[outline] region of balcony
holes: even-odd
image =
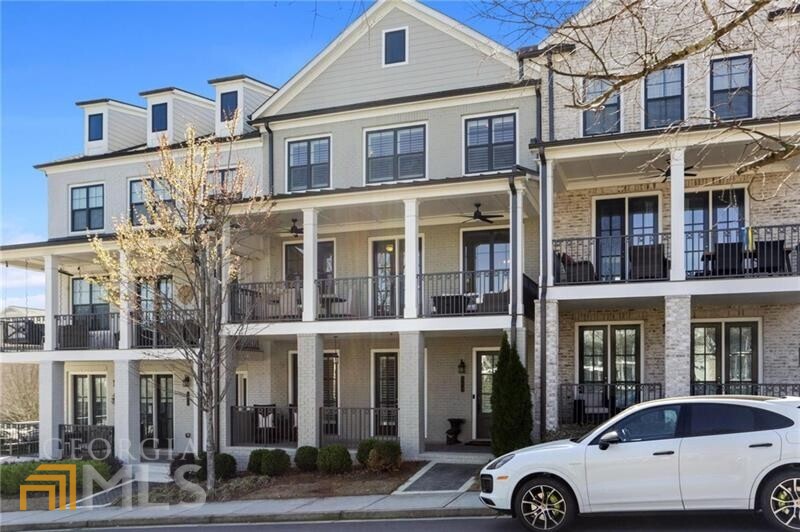
[[[231,406],[231,446],[274,446],[297,447],[297,407],[279,407],[272,405],[256,405],[252,406]]]
[[[316,281],[317,292],[318,296],[317,316],[319,320],[372,319],[399,318],[403,316],[404,284],[404,275],[383,275],[381,276],[325,279]]]
[[[107,456],[114,456],[114,437],[115,431],[114,426],[106,425],[95,425],[63,424],[59,427],[59,438],[62,443],[63,459],[88,458],[95,458],[102,459]]]
[[[663,391],[661,383],[620,383],[616,384],[596,383],[574,384],[568,383],[559,385],[559,424],[596,425],[604,422],[625,409],[635,404],[647,401],[663,398]]]
[[[2,335],[0,338],[0,352],[15,352],[40,351],[43,349],[45,321],[44,316],[33,316],[29,317],[0,318],[0,326],[2,329]]]
[[[75,314],[55,315],[56,340],[55,345],[57,350],[98,349],[117,349],[119,340],[119,313],[105,313],[101,314]]]
[[[422,274],[418,276],[421,294],[420,301],[420,314],[424,317],[439,317],[479,315],[507,314],[510,308],[509,270],[486,270],[484,271],[470,271]]]
[[[193,309],[168,309],[170,310],[132,312],[131,317],[132,325],[131,348],[170,348],[184,346],[196,346],[199,335],[199,327],[197,311]]]
[[[249,283],[236,284],[231,287],[230,304],[230,321],[236,323],[259,322],[300,321],[302,316],[302,307],[303,285],[301,280]]]

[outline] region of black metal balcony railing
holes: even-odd
[[[771,397],[775,397],[800,396],[800,383],[727,383],[723,384],[717,383],[691,383],[691,395],[749,395]]]
[[[579,384],[566,383],[559,386],[559,424],[595,425],[606,421],[629,406],[651,400],[663,398],[663,392],[661,383],[651,383],[609,384],[601,383]]]
[[[255,405],[251,406],[231,406],[231,446],[278,446],[293,447],[297,445],[298,416],[296,407],[279,407],[271,405]]]
[[[231,286],[230,297],[230,320],[237,323],[254,322],[299,321],[302,316],[302,280],[297,280],[285,281],[249,283],[242,283]]]
[[[132,333],[131,344],[132,348],[165,348],[196,345],[199,337],[198,311],[194,309],[164,309],[157,311],[136,311],[131,313],[131,329]]]
[[[91,425],[63,424],[59,427],[59,438],[62,443],[63,459],[80,458],[95,458],[102,459],[108,456],[114,456],[114,427],[105,425]]]
[[[39,351],[43,349],[45,321],[44,316],[33,316],[29,317],[0,318],[0,351],[6,352]]]
[[[102,314],[71,314],[55,316],[56,344],[56,349],[117,349],[119,337],[119,313],[104,313]]]
[[[687,231],[685,237],[685,257],[687,278],[692,279],[702,278],[743,277],[755,277],[793,275],[800,273],[800,224],[763,226],[729,229],[716,229],[697,231]]]
[[[38,455],[39,449],[39,422],[18,422],[16,423],[0,423],[0,455],[11,456],[25,456]]]
[[[589,237],[553,240],[554,260],[554,284],[581,284],[668,280],[670,272],[670,233],[653,233],[651,234]]]
[[[358,408],[322,407],[320,411],[320,431],[322,444],[340,444],[350,447],[356,446],[360,441],[371,438],[387,440],[398,440],[398,408],[372,408],[368,407]]]
[[[509,312],[510,292],[509,270],[486,270],[484,271],[470,271],[422,274],[418,275],[420,290],[420,314],[424,317],[505,314]]]
[[[403,275],[382,275],[382,276],[325,279],[316,280],[318,302],[317,315],[319,320],[364,319],[396,318],[403,316],[404,288]]]

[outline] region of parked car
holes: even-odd
[[[800,397],[776,398],[745,396],[708,396],[657,400],[633,406],[579,438],[535,445],[497,458],[481,470],[481,500],[488,507],[513,514],[529,531],[564,531],[579,513],[666,511],[681,510],[752,510],[761,512],[769,523],[780,530],[800,530]]]

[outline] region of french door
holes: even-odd
[[[491,425],[492,409],[491,400],[494,374],[496,370],[499,356],[499,351],[493,350],[484,350],[475,352],[476,375],[475,414],[475,435],[476,439],[491,439]]]
[[[754,394],[753,385],[758,383],[758,323],[749,321],[718,323],[692,323],[691,353],[692,357],[692,393],[696,395],[704,395],[721,393]]]
[[[173,397],[173,376],[165,374],[157,375],[141,375],[140,380],[140,427],[142,443],[144,447],[163,449],[171,449],[173,445],[174,406]]]
[[[372,241],[372,272],[373,280],[371,288],[372,296],[372,315],[376,317],[393,317],[402,315],[404,307],[404,284],[405,262],[405,240],[401,238]],[[422,272],[422,241],[421,237],[418,241],[418,255],[417,274]]]
[[[604,324],[580,326],[578,333],[578,361],[579,365],[578,378],[580,386],[576,400],[576,408],[581,409],[581,416],[614,414],[640,401],[639,390],[641,367],[641,326],[637,324]]]
[[[323,421],[323,430],[325,434],[338,434],[338,413],[334,409],[339,406],[339,355],[334,351],[324,352],[323,365],[323,406],[331,409],[326,411]],[[298,402],[299,389],[298,372],[298,354],[292,351],[289,356],[291,387],[289,400],[290,406],[297,406]]]
[[[596,201],[596,218],[595,227],[596,245],[595,249],[598,274],[599,280],[610,281],[626,279],[628,272],[627,263],[629,246],[657,245],[657,235],[659,228],[658,196],[637,196],[628,198],[601,199]]]
[[[374,357],[374,401],[375,411],[373,423],[373,431],[376,436],[397,436],[398,384],[397,352],[375,352]]]

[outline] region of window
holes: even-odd
[[[679,416],[682,408],[678,405],[649,408],[632,414],[616,424],[613,429],[618,433],[621,443],[671,439],[677,437]]]
[[[238,107],[238,91],[231,91],[220,94],[220,121],[224,122],[232,119],[233,118]]]
[[[465,272],[470,272],[464,275],[464,293],[474,293],[483,294],[493,292],[503,292],[508,290],[508,273],[511,258],[509,229],[498,229],[496,230],[489,230],[467,231],[463,233],[463,256]]]
[[[71,230],[76,231],[95,230],[102,229],[104,225],[104,189],[103,185],[90,185],[92,186],[75,187],[71,189]]]
[[[597,238],[596,255],[599,279],[603,281],[614,281],[624,279],[629,276],[628,266],[630,262],[626,252],[637,251],[637,257],[648,254],[639,246],[663,245],[658,242],[659,216],[659,196],[636,196],[627,198],[596,199],[595,234]]]
[[[713,403],[697,403],[690,406],[689,437],[709,436],[742,433],[769,430],[776,430],[789,427],[794,424],[792,420],[776,413],[767,410],[740,405]]]
[[[692,394],[696,395],[717,394],[722,393],[722,385],[726,387],[726,393],[755,395],[759,393],[755,385],[758,381],[758,321],[731,321],[711,323],[692,323],[691,353],[692,357]]]
[[[645,129],[666,127],[684,120],[684,106],[683,102],[684,94],[684,65],[675,65],[647,75],[645,83]]]
[[[323,406],[328,407],[338,407],[338,402],[339,358],[337,352],[333,351],[324,351],[323,374]],[[289,401],[290,406],[296,406],[298,403],[298,357],[297,352],[290,352],[289,355],[291,385]],[[337,419],[336,412],[328,412],[325,416],[325,423],[326,425],[332,421],[335,423]],[[336,434],[335,430],[332,432],[326,432],[326,434]]]
[[[715,117],[723,120],[752,117],[752,59],[750,55],[711,60],[711,90],[710,99],[711,109]]]
[[[408,179],[425,178],[426,152],[425,154],[426,134],[424,125],[410,127],[367,132],[367,182],[375,183]]]
[[[584,394],[585,406],[590,409],[611,408],[612,410],[624,408],[641,401],[642,390],[638,390],[637,385],[640,381],[641,339],[641,326],[637,324],[583,325],[578,328],[578,345],[579,383],[598,386],[587,386]],[[609,388],[607,384],[615,385]]]
[[[247,406],[247,385],[248,377],[247,373],[243,372],[236,372],[235,406]]]
[[[105,375],[93,375],[91,379],[92,385],[92,425],[105,425],[107,422],[107,381]]]
[[[92,114],[88,116],[88,141],[98,141],[103,139],[103,113],[98,113],[96,114]]]
[[[107,421],[107,377],[103,375],[73,375],[72,383],[73,387],[73,424],[78,425],[105,425]]]
[[[169,192],[161,182],[150,179],[144,180],[134,180],[130,181],[130,188],[129,192],[130,198],[129,213],[131,221],[134,225],[140,225],[143,217],[149,224],[151,219],[147,207],[147,198],[143,186],[153,186],[154,191],[158,199],[165,204],[174,207],[174,202]]]
[[[89,389],[88,376],[84,375],[73,375],[73,423],[76,425],[89,425]]]
[[[600,109],[594,110],[587,110],[583,112],[583,135],[587,136],[603,134],[618,133],[620,130],[620,96],[618,91],[607,98]],[[585,82],[585,99],[587,102],[592,101],[606,91],[610,86],[612,82],[602,79],[587,79]]]
[[[405,29],[398,29],[384,32],[384,44],[383,49],[384,53],[383,62],[384,65],[404,64],[407,62],[407,38]]]
[[[86,279],[80,278],[72,278],[72,314],[107,314],[110,308],[106,298],[105,292],[101,286],[97,284],[91,283]]]
[[[504,170],[512,168],[516,162],[516,139],[515,114],[471,119],[466,121],[466,154],[465,169],[467,174],[491,171]]]
[[[152,104],[151,111],[151,128],[152,132],[157,132],[166,131],[168,128],[167,103]]]
[[[705,251],[712,251],[716,244],[725,244],[741,242],[742,230],[745,226],[745,192],[743,188],[727,189],[686,193],[684,203],[684,224],[686,236],[686,270],[688,276],[703,276],[706,272]]]
[[[296,243],[294,244],[287,244],[285,248],[285,278],[287,281],[303,279],[303,243]],[[334,241],[327,241],[325,242],[318,242],[317,269],[317,278],[321,280],[328,279],[333,279],[334,273]]]
[[[288,142],[288,158],[289,162],[288,169],[289,191],[296,191],[330,187],[330,138],[325,138]]]

